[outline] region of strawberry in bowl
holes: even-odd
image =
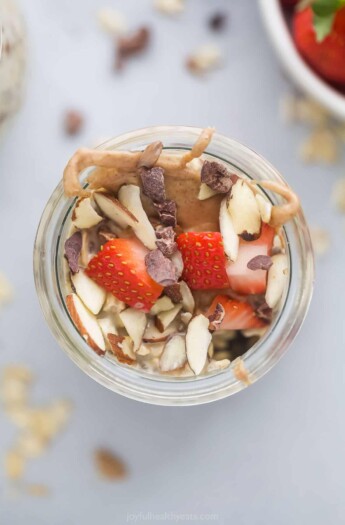
[[[229,368],[232,360],[244,354],[270,327],[283,302],[289,279],[289,264],[283,226],[299,212],[299,199],[287,186],[271,181],[256,182],[230,170],[226,164],[205,157],[204,152],[213,135],[213,129],[207,128],[201,134],[191,151],[172,154],[164,151],[162,143],[158,141],[148,145],[143,151],[78,150],[66,167],[64,174],[65,196],[75,198],[70,219],[70,231],[65,243],[67,294],[66,307],[77,330],[96,354],[107,357],[120,365],[165,376],[188,377],[221,372]],[[83,188],[78,179],[80,167],[96,166],[88,177],[88,188]],[[264,190],[279,194],[284,202],[276,206],[266,197]]]

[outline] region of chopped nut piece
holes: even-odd
[[[261,220],[265,223],[269,223],[271,219],[272,208],[272,204],[264,197],[260,194],[256,194],[255,197],[257,201],[261,217]]]
[[[105,351],[105,347],[103,335],[100,327],[94,315],[89,312],[76,294],[72,293],[66,297],[66,305],[72,320],[80,334],[91,348],[99,355],[104,355]]]
[[[204,183],[201,183],[199,192],[198,197],[199,200],[206,200],[218,194],[218,192],[213,190],[208,186]]]
[[[138,238],[148,249],[153,250],[156,248],[156,236],[152,225],[150,222],[141,202],[140,191],[139,187],[134,185],[123,185],[118,193],[118,197],[121,203],[137,218],[138,222],[134,225],[132,227],[135,234]]]
[[[215,360],[212,359],[208,365],[207,366],[207,370],[206,368],[207,373],[218,372],[227,369],[230,365],[230,360],[226,358],[225,359]]]
[[[147,168],[140,168],[139,172],[143,186],[143,193],[147,196],[154,202],[161,203],[166,200],[164,178],[164,170],[159,167],[154,167],[149,169]]]
[[[173,16],[180,13],[184,10],[185,7],[184,0],[155,0],[154,3],[154,7],[159,11],[167,15]]]
[[[128,340],[129,338],[126,339],[125,337],[114,334],[108,334],[108,339],[111,346],[111,350],[118,360],[120,362],[125,364],[132,365],[135,361],[135,356],[132,350]]]
[[[162,152],[163,146],[162,142],[156,140],[156,142],[149,144],[142,153],[137,167],[140,168],[144,167],[145,168],[151,168],[155,165],[159,158]]]
[[[84,120],[83,115],[78,111],[74,110],[70,110],[66,112],[64,119],[64,126],[65,132],[69,135],[77,135],[81,130],[84,124]]]
[[[325,255],[329,251],[330,247],[330,237],[329,233],[325,230],[320,228],[311,228],[310,230],[313,247],[315,254],[321,256]]]
[[[123,16],[120,12],[114,9],[110,8],[101,8],[97,14],[97,18],[101,29],[111,35],[116,36],[124,34],[127,30],[127,25]]]
[[[166,296],[161,296],[163,297],[159,298],[151,309],[150,312],[151,315],[156,315],[164,311],[172,310],[171,309],[175,306],[170,298]]]
[[[313,130],[309,137],[302,143],[300,151],[301,157],[306,163],[313,163],[322,162],[326,164],[334,164],[339,160],[340,154],[340,147],[335,133],[329,128],[321,128]]]
[[[246,386],[250,385],[252,381],[251,381],[249,373],[244,364],[243,359],[240,357],[235,359],[232,363],[232,368],[234,375],[239,381],[243,382]]]
[[[221,203],[219,216],[220,232],[222,237],[224,248],[225,253],[228,258],[233,262],[237,260],[239,248],[239,237],[235,230],[234,223],[230,214],[227,201],[227,197],[224,197]]]
[[[156,230],[156,236],[157,240],[156,243],[158,249],[162,252],[165,257],[171,257],[177,250],[177,244],[175,241],[176,234],[171,226],[166,227],[158,227]]]
[[[172,310],[162,312],[156,316],[155,322],[156,326],[161,333],[164,333],[166,329],[170,326],[175,319],[179,313],[182,307],[181,303],[180,305],[176,305]]]
[[[80,231],[76,232],[70,237],[65,241],[64,250],[65,248],[65,257],[67,260],[71,272],[76,273],[79,271],[79,257],[81,252],[82,244],[82,235]]]
[[[169,297],[174,304],[178,304],[178,303],[182,302],[183,299],[180,288],[180,283],[175,283],[175,284],[165,287],[164,293]]]
[[[228,20],[228,16],[226,13],[222,12],[217,12],[210,17],[209,22],[209,26],[212,30],[217,31],[221,31],[225,29],[227,25]]]
[[[180,287],[180,291],[182,295],[182,304],[183,310],[184,310],[191,313],[192,314],[194,313],[195,305],[195,301],[192,293],[190,289],[187,284],[183,281],[179,282]]]
[[[255,271],[258,270],[267,270],[273,265],[272,260],[270,256],[262,255],[258,255],[250,260],[247,264],[247,267],[251,270]]]
[[[128,226],[135,228],[139,220],[117,199],[112,195],[108,193],[99,193],[95,192],[93,196],[94,200],[101,211],[107,218],[113,221],[117,224],[122,228],[126,228]]]
[[[169,339],[165,346],[162,354],[160,358],[160,369],[164,372],[175,370],[184,366],[187,360],[186,351],[186,344],[185,337],[177,334]]]
[[[101,476],[109,481],[117,480],[125,478],[127,475],[127,469],[124,463],[121,459],[108,449],[100,448],[95,451],[95,459],[96,465],[98,472]]]
[[[206,184],[213,190],[220,193],[228,193],[231,188],[233,184],[233,180],[231,179],[231,175],[224,165],[214,161],[212,162],[206,160],[203,165],[201,172],[201,182]]]
[[[210,70],[215,68],[220,65],[222,56],[220,51],[217,46],[211,45],[206,45],[201,47],[195,52],[187,59],[186,65],[190,72],[196,75],[204,74]]]
[[[150,276],[154,281],[163,286],[170,286],[176,282],[176,274],[174,265],[169,259],[165,257],[160,250],[156,249],[148,253],[145,258],[145,262],[147,271]]]
[[[188,324],[192,318],[192,313],[188,312],[182,312],[180,318],[181,316],[181,320],[185,325],[189,325]]]
[[[119,315],[125,327],[128,334],[133,342],[134,346],[134,351],[137,351],[140,346],[146,328],[147,322],[147,318],[145,313],[138,310],[134,308],[128,308],[123,310]]]
[[[91,198],[80,198],[73,209],[72,220],[75,226],[80,229],[87,229],[97,225],[103,220],[103,217],[98,214],[92,205]]]
[[[75,290],[78,296],[84,304],[93,314],[97,315],[101,310],[106,298],[106,291],[95,283],[92,279],[87,276],[85,272],[80,271],[70,277]]]
[[[261,217],[257,201],[253,192],[245,180],[239,178],[231,189],[230,197],[227,203],[228,208],[232,221],[235,232],[245,240],[254,240],[259,236],[261,228]]]
[[[265,297],[266,302],[269,307],[273,309],[277,305],[281,298],[283,294],[288,277],[288,261],[286,255],[282,254],[272,256],[272,265],[268,271],[267,281],[267,285]]]
[[[335,181],[335,182],[332,189],[332,200],[334,204],[339,211],[343,213],[345,213],[345,177],[342,177]]]
[[[155,207],[157,210],[160,219],[163,225],[166,226],[176,227],[177,221],[176,216],[177,210],[176,203],[171,200],[166,200],[161,203],[154,203]]]
[[[195,375],[199,375],[203,370],[207,360],[208,349],[212,338],[211,334],[208,329],[209,323],[208,318],[201,314],[200,314],[191,320],[188,326],[186,338],[187,356],[188,362]]]
[[[150,30],[146,27],[141,27],[134,33],[128,36],[123,36],[118,40],[116,56],[116,62],[115,66],[117,70],[121,70],[123,68],[124,62],[126,59],[143,51],[148,47],[150,39]]]
[[[209,321],[209,329],[211,332],[215,331],[220,328],[220,327],[225,315],[225,310],[221,303],[217,303],[216,307],[213,314],[208,317]]]

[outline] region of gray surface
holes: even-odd
[[[0,320],[0,363],[24,362],[33,367],[39,379],[36,391],[38,400],[64,396],[73,400],[76,409],[67,432],[59,438],[47,455],[29,465],[28,479],[49,484],[54,492],[49,500],[22,497],[16,503],[4,497],[4,478],[1,482],[0,524],[123,524],[128,513],[216,513],[219,517],[211,523],[262,524],[337,524],[345,521],[344,488],[344,325],[344,225],[329,205],[330,184],[345,168],[304,167],[295,154],[304,130],[298,127],[287,128],[279,121],[277,108],[280,95],[288,89],[264,34],[253,0],[189,0],[187,12],[176,22],[153,13],[147,0],[112,1],[127,13],[133,27],[146,20],[155,27],[155,38],[149,56],[131,62],[121,77],[111,73],[112,46],[96,27],[94,13],[104,2],[93,0],[36,0],[24,4],[31,40],[28,92],[24,109],[0,148],[1,191],[0,196],[0,265],[16,286],[16,302],[3,313]],[[161,408],[133,402],[107,391],[81,373],[57,346],[41,316],[32,281],[32,246],[37,223],[49,195],[58,182],[65,161],[78,145],[147,125],[168,124],[215,125],[218,130],[253,147],[277,166],[301,195],[309,221],[332,231],[333,251],[318,264],[316,288],[311,310],[300,334],[287,355],[265,379],[235,397],[214,404],[192,408]],[[181,66],[186,52],[208,40],[218,40],[226,55],[226,66],[202,82],[188,75]],[[99,481],[94,471],[90,453],[100,444],[112,447],[129,463],[131,474],[127,482],[115,486]],[[76,105],[87,113],[87,127],[84,135],[72,140],[64,137],[59,126],[63,108]],[[231,16],[231,30],[223,36],[213,36],[205,29],[205,17],[216,6],[228,6]],[[1,453],[12,443],[13,428],[1,417],[0,438]]]

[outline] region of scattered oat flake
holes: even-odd
[[[154,3],[154,7],[159,11],[165,14],[172,16],[181,13],[185,8],[185,4],[184,0],[155,0]]]
[[[325,230],[321,228],[311,228],[310,230],[313,248],[316,255],[321,256],[325,255],[329,251],[331,242],[329,233]]]
[[[187,60],[186,65],[190,72],[197,75],[201,75],[219,66],[221,62],[222,56],[220,49],[217,46],[209,44],[201,47],[195,52],[189,56]]]
[[[110,481],[122,479],[127,476],[127,469],[124,463],[121,459],[108,449],[100,448],[95,451],[95,460],[97,469],[99,474],[104,478]]]
[[[340,212],[345,213],[345,177],[344,177],[337,179],[333,186],[332,193],[332,200],[335,206]]]
[[[4,274],[0,272],[0,308],[3,304],[4,305],[12,300],[14,296],[14,293],[13,288],[9,281]]]
[[[118,11],[112,8],[104,7],[99,10],[97,14],[97,18],[100,26],[102,30],[108,33],[113,36],[118,36],[126,33],[127,29],[127,25],[124,16]]]
[[[301,144],[300,153],[302,160],[307,163],[314,163],[321,162],[325,164],[334,164],[338,162],[340,155],[340,146],[334,131],[329,128],[322,127],[313,130],[307,139]]]

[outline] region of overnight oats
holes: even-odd
[[[64,174],[64,190],[66,197],[77,197],[72,214],[70,236],[65,242],[66,276],[70,289],[66,303],[70,316],[81,335],[99,356],[107,354],[121,364],[158,374],[182,376],[207,374],[226,369],[236,358],[238,373],[249,381],[239,358],[264,334],[279,311],[289,279],[289,263],[281,227],[299,211],[299,199],[288,187],[264,180],[258,186],[255,181],[231,172],[222,162],[203,160],[202,155],[212,139],[213,130],[209,128],[203,131],[190,152],[178,154],[165,153],[161,141],[152,142],[141,152],[78,150],[67,165]],[[259,187],[269,189],[283,196],[287,202],[274,207]],[[92,165],[97,167],[88,178],[88,187],[83,189],[78,178],[81,168]]]
[[[78,149],[64,169],[63,182],[54,192],[43,215],[38,231],[35,248],[35,280],[42,308],[57,339],[73,360],[90,375],[109,388],[133,398],[159,404],[196,404],[220,398],[240,390],[265,374],[285,352],[299,329],[310,301],[313,277],[313,260],[308,230],[296,195],[268,163],[249,149],[214,132],[211,128],[162,127],[142,130],[114,139],[97,149]]]

